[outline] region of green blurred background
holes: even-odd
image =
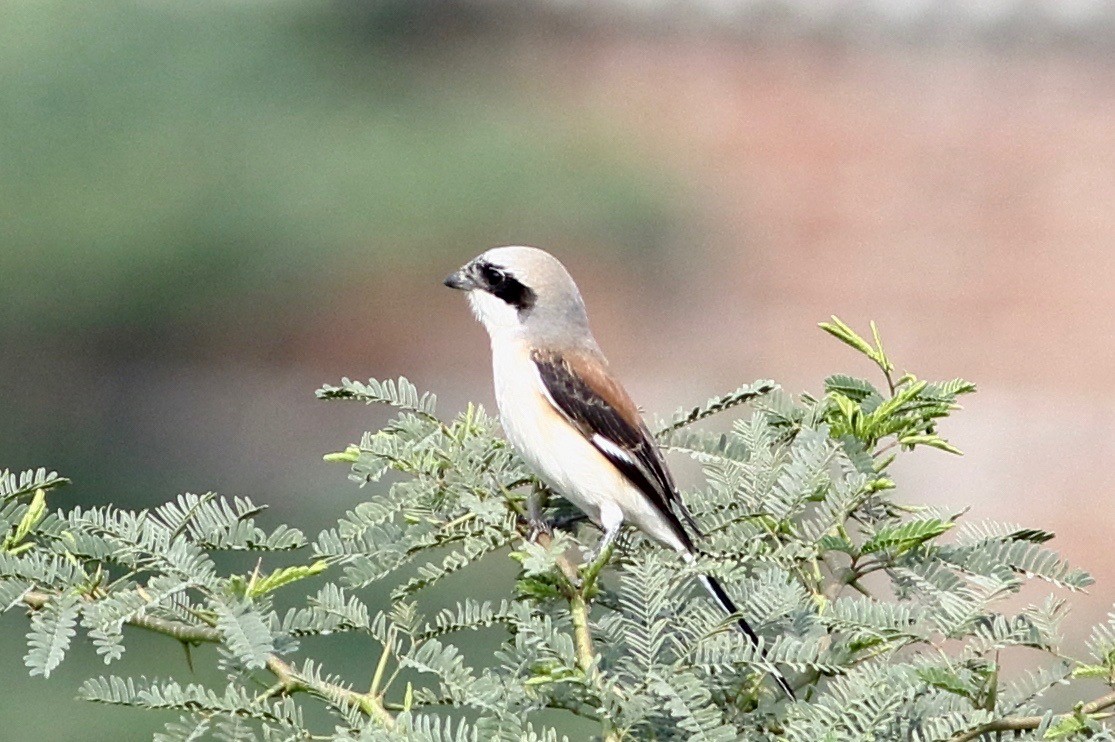
[[[440,278],[480,251],[496,244],[536,244],[558,253],[582,285],[600,340],[644,407],[663,413],[760,376],[778,378],[789,390],[814,389],[829,371],[870,372],[814,329],[833,312],[856,324],[879,320],[894,356],[920,375],[963,375],[980,383],[981,394],[946,432],[969,455],[961,461],[923,453],[901,473],[910,500],[973,505],[975,514],[1073,530],[1064,552],[1101,579],[1072,622],[1082,627],[1109,609],[1115,560],[1109,551],[1115,407],[1108,380],[1114,371],[1115,85],[1111,3],[1002,2],[983,12],[944,2],[436,2],[42,2],[0,2],[0,467],[49,466],[74,479],[57,502],[152,507],[185,490],[248,495],[312,536],[374,489],[358,490],[321,458],[385,419],[379,410],[315,402],[313,389],[342,377],[405,376],[439,392],[448,414],[472,398],[491,406],[485,337]],[[87,646],[50,682],[29,679],[21,663],[24,620],[0,619],[4,687],[0,738],[14,740],[144,739],[167,719],[71,702],[79,681],[102,670]],[[177,648],[139,637],[117,671],[191,677]],[[308,649],[363,683],[371,649],[338,638]],[[511,567],[500,562],[488,587],[496,597],[510,589]],[[475,586],[460,580],[425,604],[434,607]],[[499,637],[478,638],[478,662]]]

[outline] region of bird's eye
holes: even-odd
[[[495,288],[501,285],[506,281],[507,277],[505,273],[499,269],[489,265],[485,265],[481,267],[482,277],[489,288]]]
[[[476,274],[477,282],[483,284],[482,288],[491,295],[503,301],[521,312],[529,311],[534,305],[536,297],[534,292],[520,281],[516,276],[507,272],[503,269],[488,263],[477,265]]]

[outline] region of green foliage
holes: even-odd
[[[472,405],[451,419],[438,416],[435,398],[405,380],[327,385],[318,396],[392,407],[392,421],[327,459],[348,464],[355,482],[386,482],[310,542],[290,526],[267,531],[255,523],[264,509],[243,498],[186,494],[156,509],[130,513],[110,506],[47,512],[47,491],[64,480],[42,471],[0,476],[0,608],[31,610],[26,664],[34,676],[54,673],[79,635],[87,636],[107,665],[120,659],[135,628],[161,633],[186,645],[215,644],[226,685],[116,675],[89,679],[78,692],[86,701],[179,712],[156,739],[562,740],[562,717],[587,719],[606,740],[967,740],[1014,728],[1049,739],[1080,738],[1102,732],[1115,695],[1057,714],[1043,705],[1042,693],[1080,677],[1115,685],[1115,618],[1093,630],[1086,659],[1068,658],[1058,643],[1066,602],[1052,595],[1029,605],[1012,598],[1033,581],[1077,591],[1092,582],[1048,547],[1052,533],[1011,524],[968,522],[958,513],[903,503],[888,467],[895,457],[922,446],[956,452],[935,429],[975,387],[961,380],[931,384],[906,373],[898,379],[874,328],[871,343],[837,320],[824,328],[869,357],[885,375],[885,389],[844,374],[827,378],[824,396],[794,399],[763,380],[679,413],[659,428],[663,446],[700,462],[705,482],[683,496],[705,533],[702,558],[689,565],[634,532],[624,538],[603,572],[579,569],[577,554],[595,539],[593,527],[533,535],[526,500],[541,487],[499,435],[497,421]],[[371,680],[365,691],[306,657],[299,640],[342,634],[366,636]],[[428,595],[452,575],[491,582],[489,564],[511,557],[519,572],[494,601],[468,599],[434,612]],[[762,639],[760,647],[748,643],[695,585],[700,573],[718,576]],[[271,561],[293,549],[297,562],[226,571],[213,554],[250,550]],[[695,423],[749,401],[753,407],[721,435],[691,428]],[[497,632],[503,643],[493,658],[470,654],[470,632]],[[789,701],[766,676],[778,670],[797,687],[798,701]],[[1007,677],[1002,665],[1009,657],[1031,660],[1027,673]],[[370,611],[371,597],[391,595],[390,609]],[[166,658],[151,665],[164,675],[181,668]],[[331,723],[306,712],[309,703],[329,710]]]
[[[63,594],[32,615],[30,631],[27,635],[29,650],[23,661],[30,669],[31,675],[40,675],[47,677],[62,661],[76,632],[75,628],[80,609],[77,597],[71,594]]]
[[[46,491],[69,483],[69,480],[59,476],[56,472],[48,472],[44,467],[36,470],[29,470],[17,474],[6,469],[0,472],[0,500],[6,500],[15,499],[39,490]]]

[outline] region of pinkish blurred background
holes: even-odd
[[[941,431],[967,455],[921,451],[897,469],[902,497],[1057,531],[1061,552],[1099,580],[1068,620],[1071,647],[1111,608],[1115,421],[1115,250],[1115,4],[1098,0],[1003,2],[974,5],[946,2],[457,2],[103,7],[57,2],[12,7],[0,31],[0,349],[0,467],[52,466],[76,480],[62,497],[145,508],[186,490],[248,495],[312,534],[364,496],[322,457],[385,419],[377,409],[315,402],[313,389],[342,377],[405,376],[440,394],[446,413],[473,399],[492,406],[486,340],[459,297],[439,286],[445,274],[488,246],[531,243],[558,253],[581,284],[599,340],[643,407],[663,415],[755,378],[776,378],[788,391],[819,390],[824,376],[837,370],[870,376],[871,367],[815,327],[833,313],[861,329],[874,318],[897,365],[927,378],[967,377],[981,390]],[[20,703],[65,701],[74,687],[21,678],[19,622],[5,619],[5,672]],[[55,739],[91,739],[118,722],[117,712],[83,707],[60,725]],[[73,683],[95,671],[72,669]]]

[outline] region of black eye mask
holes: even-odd
[[[534,291],[503,270],[489,264],[483,264],[478,267],[478,273],[485,290],[515,308],[521,312],[526,311],[533,307],[536,297]]]

